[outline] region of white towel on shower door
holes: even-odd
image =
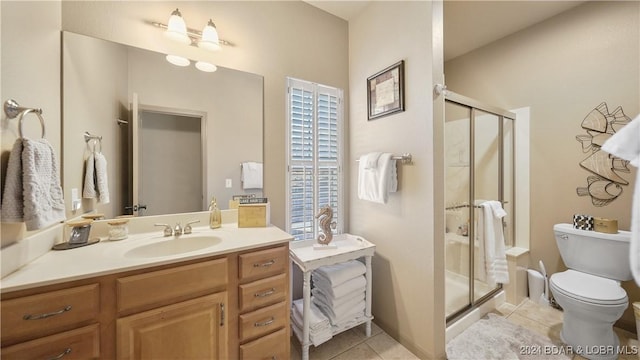
[[[503,232],[502,219],[506,214],[500,202],[496,201],[486,201],[480,205],[483,211],[483,232],[485,263],[487,284],[492,287],[498,283],[509,284],[509,279],[508,266],[506,258],[506,250]]]
[[[640,167],[640,114],[637,117],[618,131],[602,145],[602,150],[622,159],[627,160],[635,167]],[[636,178],[632,205],[631,218],[630,265],[635,282],[640,286],[640,179]]]

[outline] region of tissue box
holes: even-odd
[[[579,214],[575,214],[573,217],[573,226],[575,229],[588,230],[593,230],[594,228],[594,219],[592,216]]]
[[[246,204],[238,204],[238,228],[259,227],[267,227],[270,223],[270,203],[266,203]]]
[[[594,230],[597,232],[616,234],[618,233],[618,224],[617,220],[596,217],[595,219],[594,217]]]

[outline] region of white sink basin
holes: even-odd
[[[176,237],[166,238],[150,243],[133,248],[124,253],[124,257],[131,258],[150,258],[177,255],[204,249],[219,244],[222,240],[221,238],[213,236],[183,236],[181,237]]]

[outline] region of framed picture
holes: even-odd
[[[371,120],[398,112],[404,111],[404,60],[401,61],[375,74],[367,79],[367,87],[368,95],[367,99],[368,109],[368,120]]]

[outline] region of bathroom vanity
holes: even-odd
[[[224,224],[222,229],[194,228],[194,235],[163,239],[158,232],[134,235],[123,241],[103,241],[98,244],[67,251],[50,251],[2,280],[1,313],[1,355],[3,359],[58,358],[102,358],[109,359],[168,358],[237,359],[263,357],[289,359],[289,247],[290,235],[275,227],[239,229],[235,224]],[[153,243],[174,242],[180,250],[189,240],[216,238],[212,246],[167,255],[135,250]]]

